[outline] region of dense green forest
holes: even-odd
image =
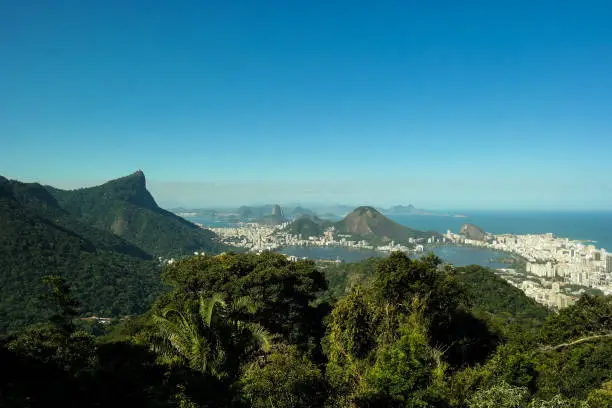
[[[583,296],[576,304],[555,314],[538,306],[487,270],[471,267],[453,269],[432,255],[415,261],[398,252],[387,258],[322,270],[312,261],[290,262],[280,254],[264,253],[260,255],[228,253],[216,256],[193,256],[163,269],[162,281],[168,288],[145,313],[101,330],[78,321],[78,304],[65,279],[47,277],[38,296],[48,308],[47,322],[21,330],[4,339],[1,348],[0,405],[22,407],[73,406],[276,407],[581,407],[602,408],[612,406],[612,297]]]
[[[212,240],[212,234],[157,207],[144,184],[144,175],[137,173],[130,176],[109,182],[101,186],[72,191],[61,191],[35,183],[23,183],[0,177],[0,334],[10,332],[27,325],[45,320],[47,311],[34,295],[42,290],[41,278],[46,275],[56,275],[65,278],[70,285],[75,297],[81,304],[80,315],[121,316],[144,313],[163,290],[160,279],[161,267],[158,256],[193,254],[193,250],[218,252],[223,249]],[[120,231],[120,225],[129,226],[128,230]]]

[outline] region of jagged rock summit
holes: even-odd
[[[137,170],[137,171],[127,176],[112,180],[94,188],[104,191],[105,198],[109,198],[127,201],[139,206],[151,209],[158,209],[159,207],[147,188],[145,175],[142,170]]]
[[[271,214],[265,215],[257,221],[261,224],[268,225],[277,225],[281,224],[286,221],[281,207],[277,204],[273,205],[271,210]]]
[[[283,217],[283,214],[282,209],[279,204],[275,204],[272,209],[272,216],[279,217]]]

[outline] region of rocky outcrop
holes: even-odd
[[[486,232],[481,228],[475,225],[471,224],[463,224],[460,229],[459,234],[463,235],[465,238],[474,240],[485,241],[487,237]]]

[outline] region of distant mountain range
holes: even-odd
[[[191,209],[182,207],[170,209],[173,213],[182,217],[200,217],[205,218],[212,217],[217,221],[237,222],[242,221],[259,222],[263,224],[278,224],[292,219],[296,219],[304,215],[314,215],[314,211],[300,206],[292,207],[282,207],[277,204],[268,204],[259,206],[242,206],[236,209],[221,208],[217,209]]]
[[[391,207],[387,209],[382,209],[381,212],[387,215],[410,215],[433,216],[442,216],[461,217],[459,218],[465,217],[464,215],[455,213],[438,212],[419,209],[411,204],[407,206],[402,205],[398,205]]]
[[[206,217],[213,216],[224,220],[235,221],[245,220],[254,221],[263,219],[271,214],[274,206],[273,204],[258,206],[242,206],[237,209],[197,209],[175,208],[171,210],[176,214],[188,217]],[[282,207],[284,219],[297,219],[304,215],[317,215],[318,217],[330,220],[340,220],[351,212],[356,207],[345,205],[319,205],[309,208],[305,208],[299,205],[295,207],[289,206]],[[417,208],[411,204],[407,205],[397,205],[387,208],[377,209],[383,214],[391,216],[402,215],[457,217],[462,218],[466,215],[450,212],[439,212],[426,210]]]
[[[418,209],[411,204],[407,206],[402,205],[398,205],[391,207],[387,209],[380,210],[385,214],[402,215],[435,215],[434,213],[424,210]]]
[[[146,310],[161,289],[160,270],[156,257],[179,256],[198,251],[216,252],[222,249],[213,239],[214,234],[158,207],[146,186],[144,174],[140,172],[95,187],[66,191],[34,183],[24,183],[0,177],[0,333],[43,319],[41,305],[36,302],[36,294],[41,292],[41,277],[45,275],[59,275],[65,277],[78,295],[84,313],[103,315],[135,314]]]
[[[267,214],[253,221],[266,225],[276,225],[281,224],[287,220],[283,213],[282,208],[278,205],[273,205],[272,208],[271,214]]]

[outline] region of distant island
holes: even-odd
[[[403,215],[426,216],[437,216],[448,217],[465,218],[466,216],[462,214],[429,211],[427,210],[417,208],[411,204],[407,206],[403,205],[396,205],[391,207],[387,209],[382,209],[381,212],[387,215]]]

